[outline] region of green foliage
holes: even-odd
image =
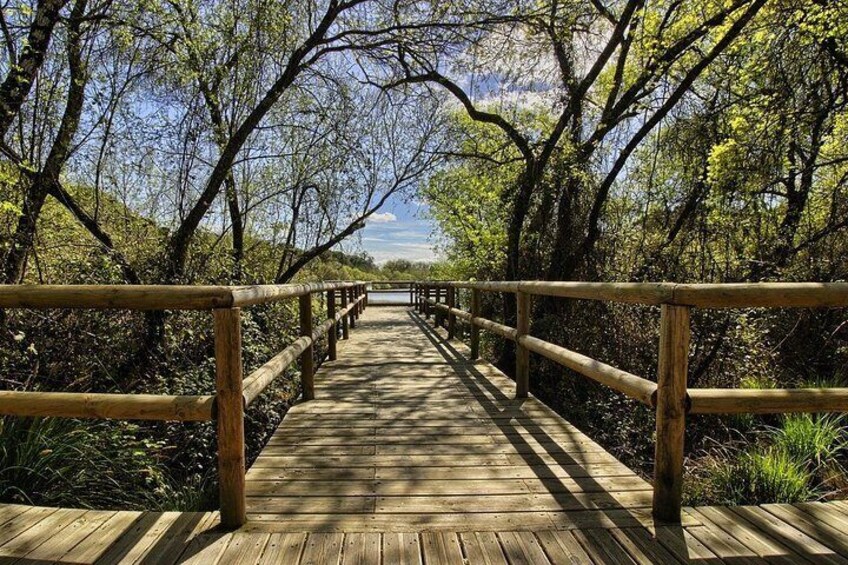
[[[149,509],[151,505],[170,506],[156,501],[175,492],[160,458],[164,444],[144,438],[145,432],[134,425],[97,422],[93,423],[64,419],[32,419],[5,417],[0,419],[0,501],[88,508],[124,508]],[[191,499],[183,495],[184,506],[198,508],[200,498]]]
[[[712,501],[723,504],[758,504],[766,502],[785,503],[801,502],[815,497],[817,493],[810,485],[811,475],[804,466],[781,449],[769,449],[764,451],[743,452],[738,458],[725,459],[716,464],[709,479],[712,492]]]
[[[780,450],[811,472],[816,473],[828,465],[834,464],[844,453],[848,439],[848,430],[842,423],[844,418],[839,416],[804,414],[786,415],[780,428],[774,430],[774,444],[776,449]]]

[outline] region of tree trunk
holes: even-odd
[[[48,193],[47,187],[43,175],[38,174],[33,177],[24,197],[23,209],[13,236],[9,252],[6,257],[3,279],[4,284],[19,284],[24,276],[27,258],[34,244],[35,235],[37,223]]]
[[[30,28],[28,36],[20,57],[12,66],[0,88],[0,138],[3,138],[24,102],[43,63],[53,30],[60,17],[60,12],[68,0],[41,0],[38,4],[33,22]]]

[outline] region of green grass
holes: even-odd
[[[210,501],[211,482],[204,477],[181,484],[169,476],[159,458],[162,445],[137,437],[146,435],[132,424],[116,422],[92,422],[67,419],[1,417],[0,422],[0,501],[42,505],[90,508],[183,510],[205,509],[213,505]]]
[[[774,446],[783,451],[794,460],[813,472],[835,462],[844,452],[846,445],[846,427],[842,425],[843,420],[842,416],[803,414],[792,414],[785,417],[782,426],[774,431]]]
[[[709,478],[710,490],[718,503],[725,504],[758,504],[766,502],[783,503],[793,503],[817,498],[817,492],[811,486],[811,474],[804,466],[780,449],[771,448],[764,451],[742,451],[738,457],[720,461],[713,470]]]

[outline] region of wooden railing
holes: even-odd
[[[658,520],[680,522],[683,477],[685,414],[741,413],[848,412],[848,388],[760,389],[687,389],[687,381],[691,308],[713,309],[763,307],[798,308],[848,307],[848,283],[679,284],[667,283],[601,283],[532,281],[510,282],[473,282],[431,281],[416,283],[416,306],[428,319],[433,312],[447,317],[448,338],[455,337],[457,319],[470,323],[470,346],[472,359],[479,357],[479,330],[484,329],[516,343],[516,397],[526,397],[529,390],[529,353],[536,353],[641,402],[656,412],[653,513]],[[661,306],[657,382],[626,372],[576,352],[530,335],[531,296],[544,296]],[[516,298],[516,327],[509,327],[480,316],[480,292],[513,293]],[[457,308],[457,292],[460,288],[471,291],[469,311]]]
[[[82,393],[23,391],[0,391],[0,415],[181,421],[216,421],[217,431],[220,508],[222,525],[233,529],[246,522],[244,410],[299,357],[301,364],[302,395],[305,400],[314,399],[314,346],[321,336],[328,334],[328,359],[336,359],[336,343],[339,325],[345,340],[366,304],[365,283],[354,281],[302,285],[212,286],[93,286],[12,285],[0,286],[0,308],[72,308],[140,310],[209,310],[213,311],[216,369],[216,394],[196,396]],[[289,299],[299,298],[300,337],[280,353],[243,379],[240,307]],[[317,327],[313,326],[313,294],[326,293],[327,319]]]
[[[378,306],[413,306],[415,298],[415,286],[416,282],[411,280],[397,280],[395,281],[374,281],[366,285],[366,294],[370,299],[370,294],[386,294],[401,295],[397,301],[392,301],[382,302],[374,301],[371,305]],[[408,296],[408,300],[404,299]]]

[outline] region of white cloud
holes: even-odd
[[[396,243],[383,246],[376,249],[370,249],[369,252],[378,264],[382,264],[389,260],[396,259],[404,259],[412,261],[420,261],[431,262],[436,260],[438,256],[434,248],[428,244],[404,243]]]
[[[397,216],[389,211],[384,213],[374,213],[367,219],[366,223],[389,223],[397,221]]]

